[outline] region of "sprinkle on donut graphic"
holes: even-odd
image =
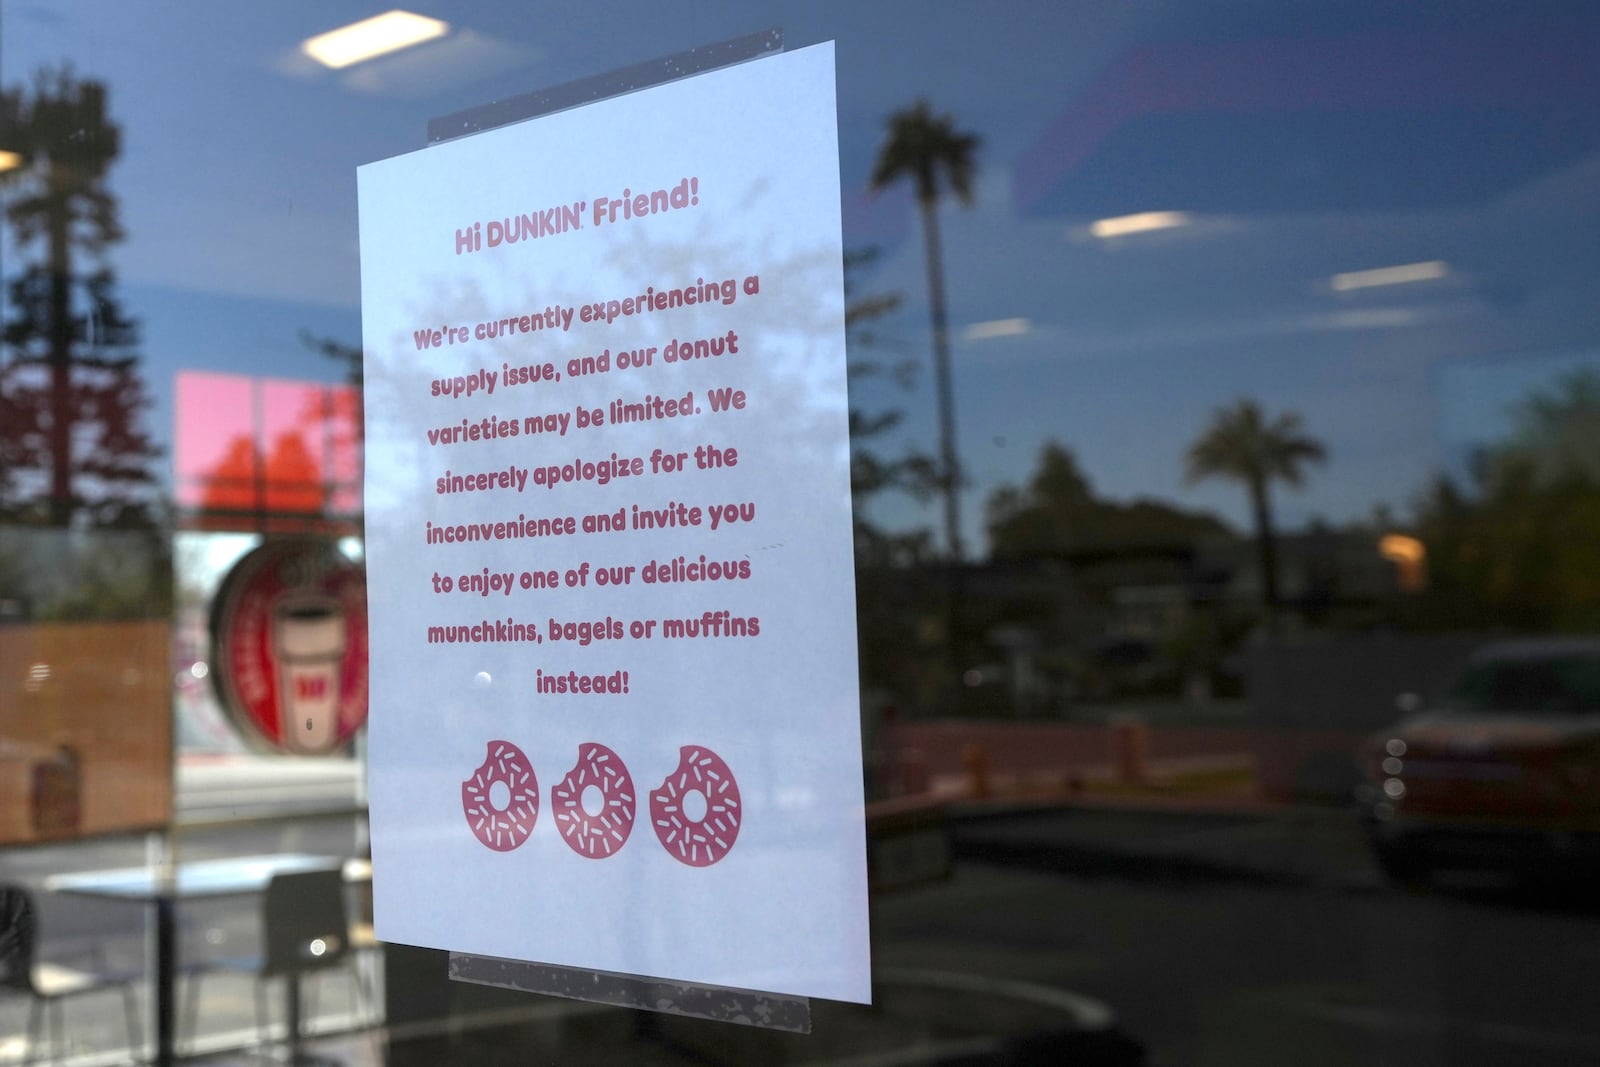
[[[742,817],[740,792],[732,771],[717,754],[702,746],[682,746],[679,764],[650,796],[651,819],[657,836],[669,854],[687,866],[710,867],[725,857],[737,841]]]
[[[495,851],[508,852],[522,845],[532,833],[539,811],[538,785],[531,763],[517,746],[503,739],[488,742],[486,760],[462,786],[462,806],[469,826],[483,845]]]
[[[562,839],[579,855],[594,859],[603,859],[612,855],[626,843],[636,817],[636,793],[630,774],[619,756],[607,746],[593,742],[580,743],[578,762],[551,791],[551,804]],[[591,813],[585,803],[586,793],[597,812]]]

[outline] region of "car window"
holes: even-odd
[[[1600,658],[1560,658],[1485,663],[1468,670],[1449,694],[1445,704],[1453,710],[1474,712],[1589,713],[1600,711]]]

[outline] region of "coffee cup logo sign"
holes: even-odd
[[[324,754],[340,748],[364,722],[367,714],[368,666],[365,571],[340,553],[333,543],[310,538],[269,540],[240,559],[224,581],[213,607],[211,672],[223,707],[250,740],[275,751],[306,755]]]

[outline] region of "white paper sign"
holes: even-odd
[[[370,797],[377,933],[395,943],[862,1003],[871,999],[848,453],[837,139],[832,45],[823,45],[726,69],[368,165],[359,172],[367,437],[366,510],[371,644]]]

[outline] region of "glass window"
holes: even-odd
[[[36,961],[74,967],[103,989],[67,1000],[66,1052],[111,1063],[137,1043],[240,1055],[262,1039],[251,998],[218,970],[265,959],[285,893],[324,905],[322,992],[298,1005],[307,1041],[332,1054],[439,1062],[848,1060],[1009,1062],[1029,1050],[1067,1063],[1313,1063],[1583,1063],[1600,1057],[1600,1026],[1571,991],[1592,971],[1586,877],[1600,846],[1600,758],[1586,717],[1436,716],[1435,709],[1594,712],[1599,698],[1591,651],[1483,659],[1501,647],[1570,649],[1600,626],[1600,9],[1549,2],[978,4],[784,2],[530,6],[501,0],[414,3],[416,39],[367,57],[334,56],[309,43],[388,7],[291,1],[213,9],[167,0],[6,3],[0,24],[0,885],[27,891]],[[366,809],[365,404],[356,167],[426,147],[431,120],[776,27],[788,49],[835,41],[858,640],[876,1010],[815,1003],[809,1037],[685,1020],[447,981],[444,956],[372,939]],[[47,994],[7,970],[24,897],[0,895],[0,1064],[51,1047],[28,1013]],[[163,1024],[154,929],[184,981],[200,973],[197,1013]],[[166,906],[127,872],[178,868],[214,889]],[[316,702],[314,739],[286,745],[278,686]],[[278,673],[269,646],[321,664]],[[117,995],[132,975],[134,1028]]]

